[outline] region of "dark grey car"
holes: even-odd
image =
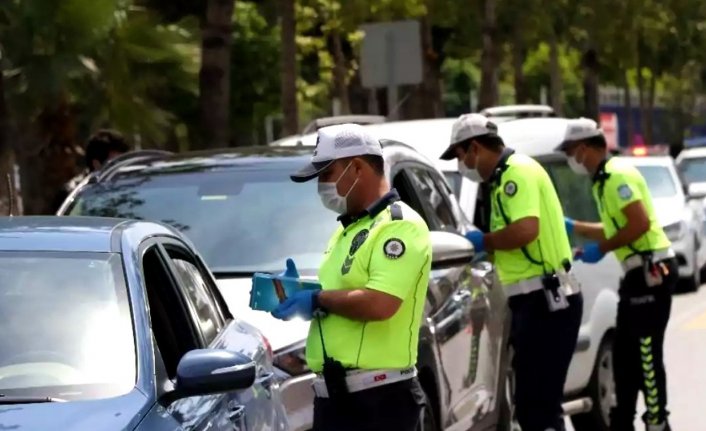
[[[302,185],[291,183],[287,175],[311,157],[312,148],[256,148],[176,155],[148,153],[134,154],[114,163],[78,189],[61,207],[60,214],[117,216],[161,221],[175,226],[194,242],[216,275],[219,287],[232,312],[260,329],[273,345],[283,395],[292,429],[303,430],[310,428],[313,394],[310,386],[313,376],[302,359],[308,322],[281,322],[264,313],[248,310],[249,278],[256,271],[279,272],[289,256],[296,261],[302,273],[314,276],[327,241],[336,227],[336,215],[320,205],[315,182]],[[389,180],[407,203],[424,217],[433,234],[433,266],[420,338],[418,366],[421,383],[430,401],[423,423],[427,430],[458,430],[495,428],[504,396],[506,301],[502,290],[495,286],[491,266],[486,263],[471,264],[473,252],[469,242],[459,235],[469,228],[445,179],[429,161],[407,146],[396,142],[384,142],[383,149]]]

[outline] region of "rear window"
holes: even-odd
[[[688,184],[696,182],[706,182],[706,158],[687,158],[682,161],[679,166],[679,169],[685,182]]]
[[[677,188],[672,173],[669,168],[662,166],[637,166],[637,168],[641,173],[645,179],[653,198],[665,198],[677,195]]]
[[[224,170],[168,173],[134,176],[92,186],[81,192],[68,215],[82,215],[116,217],[165,222],[173,226],[190,238],[214,272],[249,273],[259,271],[281,271],[287,258],[292,257],[302,272],[314,272],[318,267],[329,238],[338,226],[336,214],[324,208],[319,199],[316,180],[299,185],[290,180],[289,173],[295,170],[297,166],[263,169],[256,165]]]

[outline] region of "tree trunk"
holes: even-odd
[[[654,71],[651,71],[650,78],[648,82],[647,107],[647,112],[645,126],[645,141],[647,145],[654,145],[654,117],[653,115],[655,99],[655,95],[656,77]]]
[[[61,187],[77,173],[76,162],[78,155],[78,147],[76,143],[76,131],[73,117],[68,101],[68,95],[64,94],[57,105],[45,108],[33,126],[37,133],[22,133],[24,141],[22,150],[18,155],[21,172],[21,190],[24,209],[24,213],[28,215],[41,214],[52,214],[56,209],[54,200]]]
[[[526,59],[526,49],[523,36],[523,31],[520,26],[516,26],[513,37],[512,50],[512,57],[515,97],[515,102],[518,104],[522,104],[527,103],[529,99],[527,91],[523,67]]]
[[[230,137],[230,78],[232,27],[233,14],[235,0],[208,0],[205,19],[202,25],[202,61],[199,79],[200,83],[200,122],[203,141],[201,143],[201,148],[219,148],[228,146]]]
[[[299,126],[297,96],[296,81],[297,76],[296,59],[296,39],[295,0],[280,0],[281,20],[281,42],[282,46],[281,55],[281,98],[283,117],[283,136],[296,135],[299,131]]]
[[[7,174],[13,175],[12,146],[9,140],[10,136],[10,116],[5,96],[4,77],[1,69],[0,71],[0,215],[6,215],[8,210],[9,196],[7,196],[5,180]]]
[[[350,102],[348,93],[346,60],[343,52],[341,40],[342,36],[337,28],[332,30],[331,34],[332,44],[332,55],[334,62],[333,74],[334,88],[334,97],[338,99],[340,104],[340,114],[345,115],[350,114]]]
[[[599,95],[598,58],[596,50],[592,48],[588,48],[583,55],[583,60],[584,76],[583,80],[585,117],[590,118],[596,121],[599,121]]]
[[[634,123],[632,109],[632,102],[630,88],[627,74],[627,70],[623,75],[624,102],[625,116],[625,120],[627,136],[627,143],[628,147],[633,146],[634,142]]]
[[[563,91],[563,82],[559,60],[559,47],[556,32],[552,31],[550,39],[550,102],[558,117],[563,116],[563,101],[562,97]]]
[[[499,96],[498,93],[497,46],[496,41],[496,0],[485,0],[481,1],[483,18],[482,31],[481,75],[478,105],[477,110],[481,110],[488,107],[497,105]]]
[[[404,87],[402,99],[404,102],[400,109],[405,119],[437,118],[443,116],[443,109],[441,97],[441,67],[438,53],[434,51],[433,37],[428,16],[423,16],[420,20],[420,35],[422,55],[423,77],[422,83],[416,86]],[[404,99],[404,95],[407,95],[407,100]]]

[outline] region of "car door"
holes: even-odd
[[[483,420],[492,410],[499,367],[502,335],[502,323],[489,324],[495,310],[503,311],[504,299],[491,296],[492,277],[490,265],[467,263],[448,267],[435,267],[432,271],[429,290],[436,306],[431,308],[428,318],[435,334],[444,378],[447,384],[448,400],[446,415],[448,429],[467,429]],[[462,233],[465,229],[462,223],[461,212],[451,194],[448,185],[440,174],[431,167],[415,163],[402,166],[397,180],[407,198],[426,220],[431,230]],[[494,301],[495,308],[490,310]]]
[[[274,369],[272,367],[272,354],[267,348],[258,332],[231,317],[210,273],[201,260],[184,245],[174,240],[165,240],[162,245],[168,257],[171,269],[175,275],[180,288],[189,305],[195,323],[201,333],[205,346],[243,353],[251,357],[258,365],[257,378],[253,386],[247,391],[236,391],[226,394],[224,402],[220,403],[218,416],[224,415],[228,419],[224,424],[224,429],[233,430],[273,430],[286,429],[286,424],[280,422],[285,416],[275,379]]]
[[[140,268],[147,295],[155,356],[155,364],[158,390],[164,391],[172,387],[176,380],[176,372],[179,361],[188,351],[204,347],[202,331],[196,324],[197,320],[178,280],[163,246],[154,238],[142,245]],[[227,399],[223,394],[191,397],[177,400],[165,407],[167,413],[180,424],[183,430],[236,430],[226,413]]]

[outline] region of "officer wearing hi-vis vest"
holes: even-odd
[[[506,147],[497,133],[497,126],[478,113],[460,116],[453,126],[450,146],[440,157],[445,160],[459,159],[459,170],[472,181],[489,183],[491,200],[490,233],[473,231],[466,235],[478,253],[485,251],[493,255],[500,281],[507,295],[512,317],[510,344],[514,350],[513,365],[516,382],[515,402],[517,419],[523,431],[565,430],[561,405],[563,397],[563,389],[572,355],[576,345],[582,314],[583,300],[577,284],[571,273],[571,249],[564,227],[564,216],[556,191],[546,171],[532,158],[518,154]]]
[[[624,159],[608,157],[606,141],[595,121],[587,119],[575,119],[568,124],[565,139],[558,149],[568,155],[568,164],[575,173],[592,177],[594,198],[598,207],[601,223],[594,223],[566,220],[566,228],[591,240],[576,257],[589,264],[599,262],[611,250],[621,262],[625,273],[619,291],[620,298],[613,352],[614,373],[617,404],[611,414],[611,429],[618,431],[634,430],[633,424],[638,393],[642,389],[647,410],[643,418],[649,431],[669,430],[666,389],[666,377],[663,362],[663,346],[665,330],[670,316],[671,295],[678,278],[678,265],[669,240],[658,222],[646,182],[638,170]]]
[[[386,181],[381,144],[358,125],[346,124],[322,128],[318,132],[317,147],[309,164],[291,177],[296,183],[318,178],[318,189],[323,205],[338,214],[341,225],[331,238],[319,270],[320,291],[300,291],[280,304],[272,315],[285,320],[297,315],[312,320],[306,347],[307,364],[318,376],[314,383],[314,431],[379,430],[415,431],[425,402],[424,394],[417,378],[416,365],[419,333],[431,267],[431,242],[428,228],[421,216],[401,201],[397,192]]]

